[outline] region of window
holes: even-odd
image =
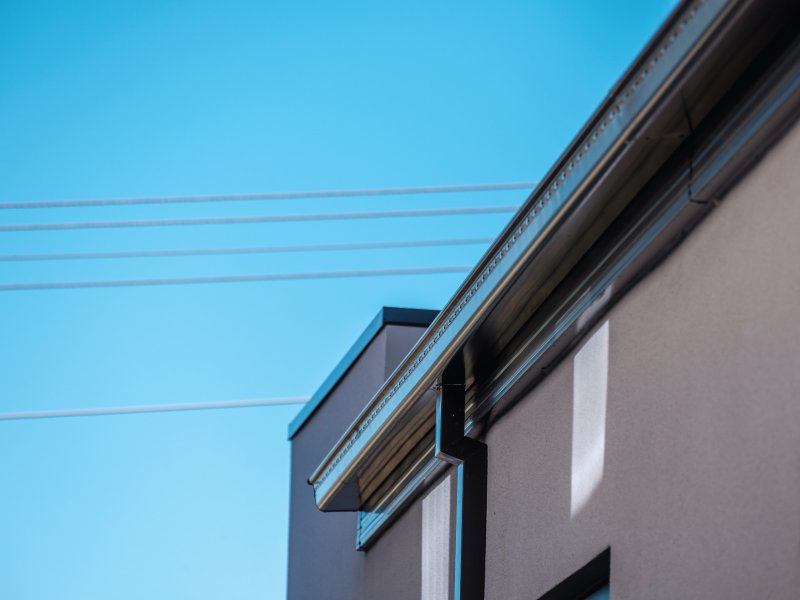
[[[586,597],[586,600],[609,600],[610,596],[609,595],[609,585],[607,584],[600,589]]]
[[[539,600],[608,600],[610,596],[609,580],[610,572],[610,548],[606,550],[596,557],[575,573],[543,595]]]

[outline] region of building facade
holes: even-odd
[[[292,430],[292,495],[290,531],[289,598],[398,599],[761,598],[794,600],[800,596],[800,238],[800,18],[793,2],[701,0],[680,3],[440,314],[381,333],[394,352],[373,355],[370,345]]]

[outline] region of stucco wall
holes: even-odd
[[[421,553],[419,539],[421,524],[421,510],[419,506],[412,507],[380,539],[368,553],[356,552],[356,513],[322,513],[316,508],[312,489],[306,480],[385,380],[386,376],[407,353],[425,329],[420,327],[386,325],[375,337],[318,409],[292,440],[291,465],[288,599],[295,600],[342,599],[353,600],[383,597],[401,599],[418,597],[420,587]]]
[[[538,386],[488,431],[489,473],[487,531],[486,600],[535,599],[607,548],[611,547],[611,596],[616,600],[692,598],[760,598],[795,600],[800,596],[800,252],[800,128],[795,128],[768,154],[666,260],[611,310],[601,324]],[[289,598],[418,599],[422,593],[423,500],[418,500],[364,554],[354,551],[355,514],[318,512],[305,479],[406,351],[387,350],[385,330],[346,379],[293,442]],[[396,339],[409,346],[420,332],[405,331]]]
[[[653,273],[638,285],[607,315],[607,373],[576,372],[576,352],[488,432],[489,482],[487,537],[487,600],[538,597],[610,545],[611,549],[611,596],[617,600],[692,598],[761,598],[795,600],[800,597],[800,253],[800,130],[796,126]],[[589,496],[576,509],[575,470],[576,436],[585,436],[586,419],[601,423],[602,443]],[[575,396],[605,393],[604,419],[586,412],[586,403]]]

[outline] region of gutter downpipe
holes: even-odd
[[[458,355],[445,369],[440,380],[436,409],[435,455],[438,460],[457,466],[457,480],[454,600],[484,600],[485,573],[487,489],[488,455],[487,445],[464,434],[465,415],[465,372],[462,356]]]

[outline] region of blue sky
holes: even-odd
[[[105,1],[45,2],[4,0],[0,13],[0,201],[258,192],[536,180],[544,174],[667,14],[674,2],[410,2],[396,3]],[[70,599],[275,599],[285,596],[289,450],[285,431],[298,406],[209,412],[0,422],[0,598],[11,600]],[[0,293],[0,411],[208,401],[311,394],[382,305],[440,308],[464,275],[251,284]],[[484,216],[378,221],[0,234],[0,253],[152,249],[494,236],[508,216]],[[0,283],[306,271],[473,264],[482,247],[54,263],[0,263]],[[486,205],[522,202],[525,192],[111,208],[2,211],[1,223],[267,214]]]

